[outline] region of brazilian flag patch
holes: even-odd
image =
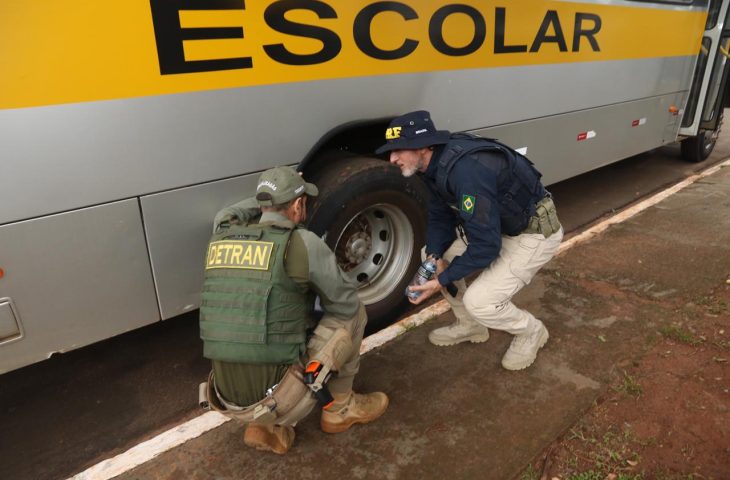
[[[475,197],[471,195],[463,195],[462,199],[461,210],[466,213],[469,214],[473,213],[473,212],[475,205]]]

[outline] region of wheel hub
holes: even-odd
[[[414,236],[410,221],[401,208],[388,204],[377,204],[366,208],[355,214],[339,236],[334,249],[338,264],[348,278],[358,285],[358,294],[365,305],[376,303],[392,293],[393,285],[397,285],[402,279],[412,258],[413,250],[412,240]]]
[[[348,239],[345,251],[346,257],[349,263],[358,264],[364,261],[367,257],[371,249],[371,238],[366,232],[357,232]]]

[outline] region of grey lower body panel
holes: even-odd
[[[23,333],[22,338],[11,342],[0,343],[0,374],[47,358],[53,353],[74,349],[159,320],[159,315],[137,199],[131,199],[110,204],[8,225],[0,227],[0,266],[6,274],[0,280],[0,297],[12,301],[14,317]]]
[[[497,139],[515,148],[527,148],[526,154],[537,166],[543,175],[543,183],[550,184],[675,141],[680,124],[681,116],[670,113],[670,107],[683,105],[687,91],[670,94],[591,109],[474,131],[481,136]]]
[[[548,184],[657,147],[673,141],[676,137],[680,117],[669,113],[670,105],[680,105],[686,92],[677,93],[544,118],[476,131],[483,136],[498,138],[516,148],[527,147],[527,156],[536,162]],[[168,318],[198,307],[203,275],[203,259],[207,242],[210,237],[213,217],[219,209],[254,194],[258,174],[235,178],[142,197],[141,202],[162,318]],[[580,133],[594,132],[595,136],[578,141]]]
[[[159,307],[163,319],[169,318],[198,307],[203,279],[203,269],[206,247],[212,232],[213,217],[221,209],[253,194],[255,191],[258,174],[244,176],[142,197],[141,202],[155,283],[159,299]]]

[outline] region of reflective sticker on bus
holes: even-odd
[[[42,3],[13,0],[0,2],[0,109],[16,108],[315,80],[438,71],[698,55],[707,11],[689,6],[654,8],[650,5],[549,0],[462,0],[452,3],[441,0],[376,1],[372,0],[204,0],[127,0],[120,2],[77,0],[46,0]]]
[[[595,138],[597,134],[596,133],[595,131],[590,131],[586,132],[583,132],[577,135],[577,141],[582,141],[590,139]]]
[[[271,254],[273,250],[273,242],[267,242],[240,240],[224,240],[222,241],[212,242],[209,246],[206,259],[206,269],[229,268],[260,270],[268,270],[270,265]]]

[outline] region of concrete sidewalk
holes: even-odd
[[[436,347],[427,342],[427,331],[454,320],[450,312],[365,355],[355,386],[358,391],[385,390],[392,400],[389,409],[381,420],[334,436],[320,432],[317,412],[298,425],[295,446],[283,457],[253,451],[242,445],[242,427],[231,421],[123,475],[121,479],[161,478],[209,479],[379,478],[390,479],[511,479],[540,455],[544,448],[574,424],[602,393],[613,371],[640,357],[659,327],[674,320],[677,307],[702,297],[704,293],[730,279],[730,168],[723,168],[644,212],[554,259],[514,301],[545,321],[552,337],[532,367],[522,372],[508,372],[499,365],[512,337],[497,331],[486,344]]]

